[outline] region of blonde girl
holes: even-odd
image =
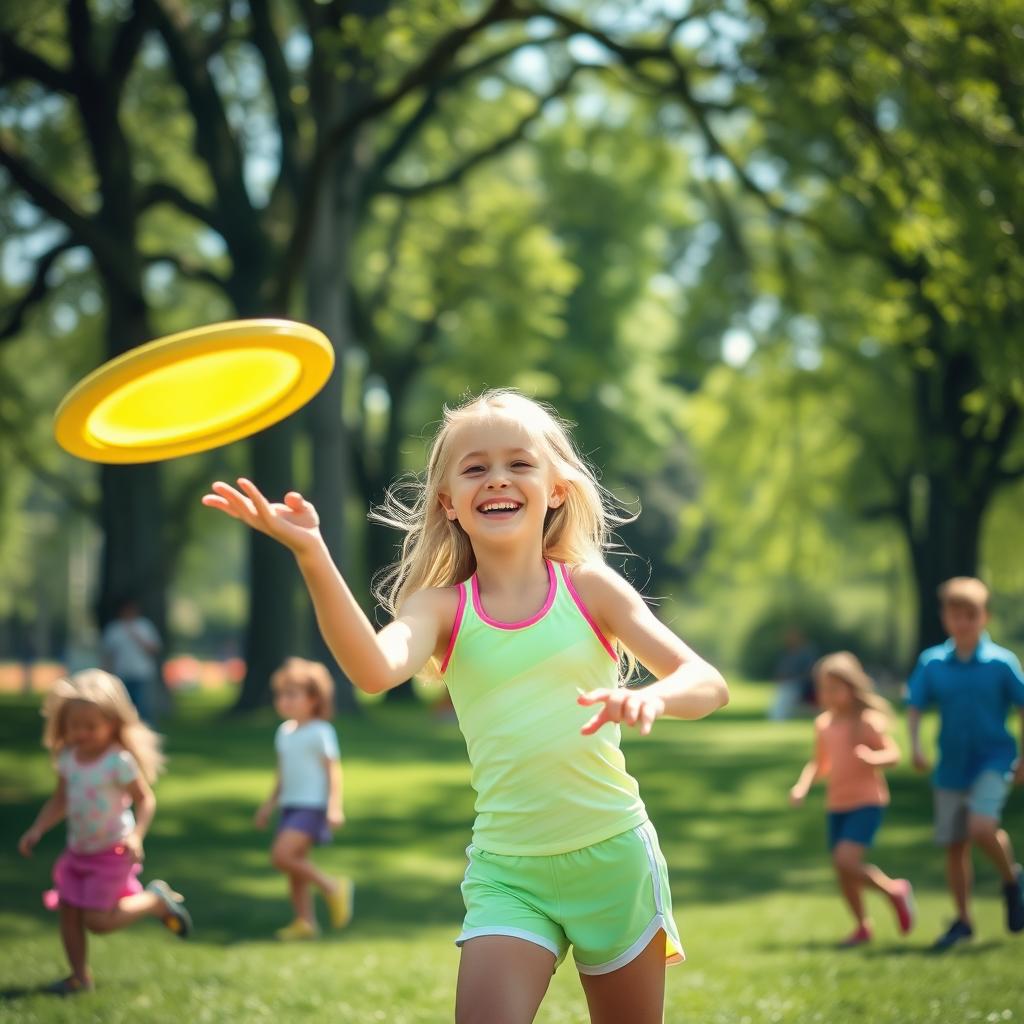
[[[656,619],[637,591],[603,562],[612,518],[593,473],[576,451],[565,423],[547,408],[513,390],[496,390],[446,411],[432,444],[425,476],[407,505],[393,494],[381,516],[406,532],[401,558],[383,583],[384,602],[394,619],[378,632],[370,623],[330,558],[319,533],[317,511],[296,491],[271,504],[251,481],[239,479],[239,489],[217,482],[204,502],[277,539],[293,552],[309,590],[323,636],[348,677],[365,692],[380,692],[398,686],[433,662],[450,691],[471,761],[477,813],[462,891],[466,906],[455,1009],[457,1023],[526,1024],[533,1020],[555,968],[571,946],[594,1024],[653,1024],[662,1020],[665,965],[682,960],[682,948],[672,916],[667,871],[653,827],[619,748],[621,723],[647,734],[660,716],[700,719],[727,703],[727,687],[720,674]],[[641,690],[619,686],[623,652],[626,648],[659,679]]]
[[[143,843],[157,806],[150,784],[164,765],[158,738],[140,719],[120,679],[102,670],[91,669],[57,681],[45,699],[43,744],[52,754],[58,775],[58,786],[19,841],[19,852],[28,857],[44,833],[65,818],[67,822],[67,847],[52,869],[55,888],[44,897],[47,907],[59,910],[61,934],[72,974],[49,988],[62,996],[92,989],[92,976],[88,966],[86,932],[105,933],[127,927],[143,917],[154,916],[181,939],[187,936],[192,925],[182,897],[159,879],[143,888],[138,879],[144,854]]]
[[[282,942],[314,938],[318,931],[310,886],[319,888],[327,905],[332,927],[346,927],[352,915],[352,880],[331,878],[318,869],[307,857],[313,845],[330,843],[333,830],[344,824],[341,763],[337,735],[330,721],[333,714],[333,682],[325,665],[300,658],[289,658],[271,677],[275,708],[283,720],[275,736],[277,771],[273,792],[254,814],[257,827],[265,828],[275,808],[281,810],[271,852],[272,865],[287,876],[295,918],[275,934]]]
[[[876,693],[872,682],[855,655],[845,651],[828,655],[815,664],[814,675],[819,703],[824,710],[815,721],[815,752],[790,791],[791,805],[801,805],[815,779],[827,775],[828,843],[841,892],[856,921],[855,930],[840,944],[847,948],[871,941],[874,933],[863,902],[863,889],[869,885],[887,896],[894,910],[900,932],[907,935],[914,925],[913,892],[907,879],[892,879],[874,864],[864,864],[864,853],[871,847],[889,801],[889,793],[882,769],[899,763],[900,751],[888,732],[889,703]]]

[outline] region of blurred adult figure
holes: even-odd
[[[159,666],[158,656],[162,646],[161,638],[154,624],[143,616],[135,597],[128,597],[119,602],[117,616],[104,629],[101,641],[104,668],[122,680],[141,718],[147,721],[153,721]]]
[[[790,626],[784,636],[784,652],[777,663],[775,672],[776,688],[775,699],[768,713],[769,719],[779,721],[792,717],[808,693],[813,693],[812,670],[817,658],[815,649],[799,627]]]

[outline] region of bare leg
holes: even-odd
[[[871,864],[862,864],[861,869],[861,876],[864,884],[870,885],[887,896],[892,896],[899,890],[896,881],[875,865]]]
[[[1016,879],[1016,861],[1010,839],[1006,831],[1000,827],[997,819],[971,813],[968,822],[968,828],[971,841],[981,849],[997,868],[1004,884],[1013,883]]]
[[[462,946],[457,987],[455,1015],[456,1024],[531,1024],[549,985],[557,959],[550,951],[530,941],[506,936],[480,936],[469,940]]]
[[[966,923],[971,924],[969,904],[972,881],[972,872],[970,843],[966,840],[952,843],[947,846],[947,881],[956,907],[958,918]]]
[[[87,962],[87,938],[84,921],[83,909],[61,903],[59,909],[61,937],[73,976],[77,980],[86,984],[92,982]]]
[[[84,923],[88,930],[97,933],[106,933],[124,928],[147,916],[162,918],[166,911],[164,903],[154,893],[146,891],[122,898],[115,909],[108,911],[84,910]]]
[[[306,857],[312,845],[311,836],[297,830],[286,829],[278,833],[271,848],[271,861],[274,867],[290,876],[314,885],[322,891],[329,894],[337,890],[338,882],[317,869]]]
[[[587,1000],[592,1024],[620,1024],[625,1021],[635,1024],[659,1024],[663,1021],[665,978],[665,932],[660,929],[645,949],[631,962],[618,970],[601,975],[579,974]]]
[[[860,844],[844,840],[836,844],[832,852],[832,856],[841,892],[855,918],[859,927],[866,927],[868,923],[864,907],[862,891],[865,882],[864,869],[862,862],[864,847]]]
[[[307,921],[313,927],[316,923],[314,913],[312,895],[309,883],[304,879],[294,874],[289,874],[290,895],[296,918]]]

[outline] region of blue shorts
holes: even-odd
[[[322,845],[330,843],[333,836],[327,822],[326,808],[322,808],[286,806],[282,808],[277,829],[278,833],[285,830],[291,830],[300,832],[309,836],[315,844]]]
[[[882,821],[884,809],[881,805],[866,805],[847,811],[828,813],[828,841],[830,851],[840,842],[845,841],[856,843],[869,848],[873,843],[875,835]]]

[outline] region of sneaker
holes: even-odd
[[[304,919],[298,918],[290,924],[276,931],[275,936],[280,942],[299,941],[314,939],[319,936],[319,930],[315,925]]]
[[[189,913],[184,905],[184,897],[170,888],[166,882],[158,879],[151,882],[146,886],[146,891],[153,893],[160,899],[164,906],[164,911],[161,916],[161,920],[165,928],[182,939],[187,938],[192,930],[192,921]]]
[[[1024,930],[1024,880],[1024,870],[1021,865],[1016,864],[1016,878],[1014,882],[1005,884],[1003,888],[1004,899],[1006,907],[1006,917],[1007,929],[1012,933],[1018,933]]]
[[[839,947],[844,949],[857,947],[871,941],[873,937],[873,931],[866,925],[861,925],[845,939],[839,943]]]
[[[325,901],[329,910],[332,928],[345,928],[351,920],[353,912],[354,892],[354,884],[350,878],[340,878],[337,889],[331,894],[325,896]]]
[[[905,936],[913,929],[915,921],[915,910],[913,890],[910,882],[905,879],[897,879],[896,883],[899,888],[893,893],[888,894],[896,914],[900,933]]]
[[[954,921],[947,931],[932,944],[932,951],[941,952],[948,950],[959,942],[971,939],[975,935],[972,926],[966,922],[958,919]]]
[[[73,976],[69,976],[46,986],[42,991],[47,994],[62,997],[66,997],[92,991],[94,987],[91,980],[86,981]]]

